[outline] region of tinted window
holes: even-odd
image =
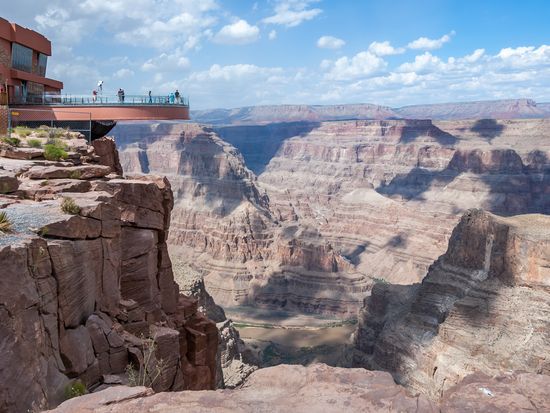
[[[12,48],[12,67],[15,69],[22,70],[31,73],[32,71],[32,59],[33,53],[32,49],[26,47],[16,43],[13,43]]]
[[[38,74],[41,76],[45,77],[46,72],[47,60],[47,56],[41,53],[39,53],[38,58]]]

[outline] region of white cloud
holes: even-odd
[[[450,41],[455,32],[452,31],[448,34],[444,35],[438,39],[430,39],[426,37],[421,37],[411,42],[407,46],[408,48],[413,49],[433,50],[441,48],[444,44]]]
[[[394,55],[403,53],[406,50],[403,48],[395,48],[391,45],[389,41],[378,42],[374,41],[369,46],[368,51],[378,56]]]
[[[168,72],[175,71],[184,70],[190,67],[190,61],[183,53],[181,49],[177,48],[171,53],[161,53],[160,55],[150,59],[143,63],[141,67],[141,71],[152,72]]]
[[[338,49],[344,46],[345,45],[345,41],[341,39],[331,36],[323,36],[318,39],[317,43],[317,47],[321,48],[332,49]]]
[[[132,69],[125,68],[121,68],[114,73],[113,76],[114,79],[123,79],[134,75],[134,71],[130,70]]]
[[[316,8],[310,8],[310,4],[318,2],[320,0],[277,0],[274,10],[275,14],[263,19],[262,21],[267,24],[272,24],[283,25],[289,27],[294,27],[299,25],[303,22],[313,19],[322,13],[322,9]]]
[[[368,51],[363,51],[350,58],[346,56],[340,58],[335,61],[326,60],[321,63],[321,68],[327,70],[326,76],[328,79],[339,80],[350,80],[371,75],[385,68],[387,64],[384,60]]]
[[[444,68],[445,63],[441,61],[439,57],[433,55],[429,52],[425,52],[424,54],[415,56],[414,62],[408,62],[404,63],[397,68],[397,72],[415,72],[419,73],[424,72],[431,70],[431,71],[438,70]]]
[[[222,66],[218,64],[214,64],[208,70],[191,74],[190,79],[198,81],[215,80],[232,81],[241,78],[250,78],[256,76],[263,76],[268,75],[270,76],[282,73],[282,68],[267,68],[249,64],[239,64]]]
[[[253,26],[244,20],[241,19],[232,24],[224,26],[214,37],[213,39],[216,43],[225,44],[246,44],[251,43],[259,39],[260,31],[257,26]]]
[[[276,30],[272,30],[270,31],[268,36],[269,40],[275,40],[277,37],[277,32]]]
[[[518,68],[549,64],[550,62],[550,45],[543,45],[537,48],[531,46],[527,47],[507,48],[502,49],[496,56],[500,61],[499,63],[512,67]]]

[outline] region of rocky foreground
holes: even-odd
[[[70,396],[116,383],[127,382],[129,369],[140,375],[137,380],[159,391],[193,389],[212,389],[216,387],[218,336],[216,325],[197,310],[197,300],[180,294],[174,279],[166,242],[173,200],[169,182],[162,178],[151,177],[121,178],[113,139],[102,139],[94,142],[93,148],[76,136],[56,145],[62,149],[59,160],[45,160],[45,149],[28,147],[29,140],[13,141],[18,146],[2,143],[0,158],[0,213],[0,349],[0,412],[27,412],[55,406]]]
[[[253,373],[241,389],[228,390],[167,393],[153,394],[149,389],[142,387],[114,387],[96,394],[84,396],[66,402],[50,413],[97,413],[164,412],[162,413],[191,412],[202,413],[241,412],[245,413],[274,412],[286,413],[290,411],[303,413],[318,412],[389,412],[432,413],[441,412],[451,413],[476,412],[543,412],[550,408],[544,389],[550,385],[550,377],[527,373],[513,374],[493,378],[481,375],[472,375],[449,391],[441,403],[432,402],[423,396],[412,396],[394,382],[389,374],[358,369],[343,369],[317,364],[308,367],[284,365],[263,369]]]

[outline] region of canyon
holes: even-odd
[[[74,133],[66,138],[67,159],[46,160],[42,149],[0,143],[0,207],[11,226],[0,234],[0,347],[13,356],[0,359],[0,398],[0,411],[31,411],[58,406],[80,383],[91,393],[64,402],[52,411],[201,411],[316,410],[333,411],[543,411],[549,408],[544,389],[550,384],[549,352],[550,310],[550,123],[542,105],[527,100],[394,108],[369,105],[259,107],[201,113],[212,125],[175,122],[118,124],[112,136],[88,144]],[[499,119],[466,119],[473,113],[498,114]],[[132,383],[133,372],[147,370],[145,383]],[[316,334],[323,335],[326,354],[316,353]],[[286,340],[298,343],[293,350],[282,350]],[[349,342],[335,331],[354,332]]]
[[[439,121],[421,120],[369,120],[280,123],[209,127],[196,124],[163,124],[119,125],[113,132],[121,149],[121,162],[125,171],[132,173],[153,173],[168,176],[176,195],[169,241],[171,253],[189,262],[204,278],[207,289],[221,307],[250,305],[353,319],[375,282],[380,279],[401,285],[420,282],[433,261],[444,252],[452,230],[463,213],[470,208],[482,208],[501,215],[550,212],[550,160],[549,120],[545,119]]]

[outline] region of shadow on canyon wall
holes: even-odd
[[[428,137],[433,139],[442,146],[451,146],[457,143],[457,138],[453,135],[439,128],[431,123],[431,120],[409,121],[407,119],[406,124],[402,129],[399,141],[406,144],[411,143],[422,137]]]
[[[501,135],[504,129],[504,126],[500,124],[494,119],[478,119],[475,123],[470,130],[475,133],[479,136],[486,139],[491,143],[493,139]]]
[[[220,138],[234,146],[241,152],[245,160],[247,167],[251,169],[256,175],[260,175],[273,157],[275,156],[283,144],[285,140],[297,136],[305,136],[314,129],[320,126],[320,122],[287,122],[283,123],[274,123],[263,125],[229,126],[213,128]]]
[[[473,187],[477,179],[486,185],[490,198],[486,205],[471,205],[471,207],[482,207],[492,212],[504,215],[510,215],[526,213],[550,213],[550,175],[550,162],[547,154],[539,150],[533,151],[525,157],[526,164],[515,151],[510,149],[496,149],[489,152],[484,152],[477,150],[462,152],[457,150],[444,170],[434,171],[419,167],[412,168],[408,173],[395,176],[390,182],[381,184],[376,190],[380,194],[390,197],[398,197],[405,200],[425,200],[424,194],[432,188],[437,187],[443,189],[464,173],[473,174],[472,183]]]

